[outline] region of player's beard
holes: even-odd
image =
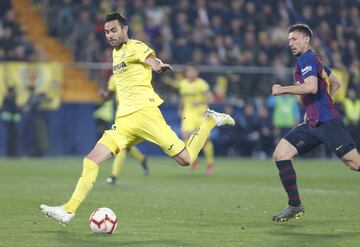
[[[112,41],[115,41],[111,43],[109,40],[109,42],[112,48],[119,49],[120,49],[125,42],[125,40],[123,37],[122,39],[120,38],[117,39]]]
[[[122,42],[119,40],[114,41],[114,40],[111,42],[109,41],[110,46],[113,48],[118,49],[122,46]]]

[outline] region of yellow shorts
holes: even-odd
[[[183,116],[181,124],[181,129],[182,133],[190,133],[194,131],[198,128],[200,127],[204,120],[204,118],[203,114],[199,115],[191,115]]]
[[[126,116],[121,117],[117,117],[115,123],[110,130],[106,131],[98,143],[102,144],[109,148],[113,154],[117,154],[119,151],[129,147],[145,140],[158,145],[167,155],[172,157],[176,156],[185,149],[185,144],[176,134],[166,122],[158,107],[147,107]]]

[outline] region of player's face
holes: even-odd
[[[123,43],[127,41],[128,37],[127,35],[128,27],[129,26],[126,26],[122,27],[119,22],[118,20],[113,20],[105,23],[104,27],[105,31],[105,34],[108,41],[112,48],[120,48]]]
[[[289,45],[291,51],[295,56],[299,56],[305,52],[309,49],[310,38],[309,37],[304,35],[302,32],[295,31],[290,33],[289,33],[288,37]]]
[[[198,77],[198,73],[197,69],[191,66],[189,66],[188,68],[187,66],[186,73],[187,78],[191,80],[191,81],[197,78]]]

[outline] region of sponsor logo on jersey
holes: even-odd
[[[113,71],[115,71],[121,69],[123,73],[123,71],[125,71],[127,66],[125,62],[124,61],[120,63],[113,66]]]
[[[312,66],[306,66],[305,68],[301,69],[302,76],[303,75],[304,75],[312,70]]]

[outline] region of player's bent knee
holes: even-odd
[[[356,171],[360,171],[360,163],[353,162],[355,161],[351,159],[346,157],[342,157],[341,160],[351,169]]]
[[[341,154],[339,151],[340,155],[338,153],[337,155],[342,157],[339,158],[352,170],[359,171],[360,169],[360,155],[354,146],[350,145],[346,145],[344,149],[345,150],[341,150],[344,155],[341,156]],[[348,151],[349,150],[351,151]]]
[[[87,159],[99,165],[100,165],[99,161],[98,161],[97,157],[90,153],[84,157],[86,158],[84,159]]]
[[[102,162],[110,158],[112,155],[111,151],[104,145],[102,144],[96,144],[92,151],[86,156],[86,157],[95,163],[100,165]]]
[[[289,160],[291,159],[298,154],[298,152],[296,148],[286,140],[285,139],[281,139],[275,150],[273,154],[273,160],[277,161],[284,160]]]
[[[179,165],[184,166],[189,166],[190,164],[190,159],[185,157],[179,157],[175,159],[177,160],[175,161],[177,161]]]
[[[190,165],[190,161],[188,160],[181,160],[177,162],[179,163],[177,164],[180,164],[182,166],[189,166]]]
[[[273,160],[276,161],[284,160],[288,160],[293,158],[290,153],[287,152],[283,150],[276,149],[273,154]]]

